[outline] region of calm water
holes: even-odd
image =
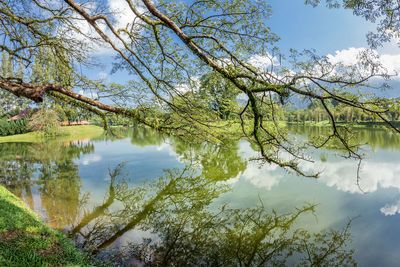
[[[175,139],[163,137],[148,129],[132,128],[122,139],[100,137],[95,140],[85,140],[70,142],[52,141],[45,144],[17,143],[0,144],[0,182],[22,199],[52,227],[66,232],[83,248],[95,251],[99,258],[111,258],[126,265],[136,262],[152,265],[203,265],[207,266],[258,265],[309,265],[312,261],[315,265],[352,264],[351,256],[360,266],[400,266],[400,138],[377,129],[357,130],[358,139],[368,144],[364,147],[369,157],[363,162],[360,185],[356,183],[356,162],[339,157],[335,151],[321,150],[313,153],[316,162],[302,165],[305,170],[323,170],[323,175],[317,180],[292,175],[274,166],[247,160],[256,154],[245,141],[222,147],[208,144],[188,145]],[[291,127],[290,131],[302,138],[323,133],[324,128]]]

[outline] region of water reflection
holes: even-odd
[[[56,229],[63,229],[75,221],[79,213],[80,195],[82,184],[81,178],[79,175],[79,167],[72,161],[82,155],[94,152],[94,145],[86,142],[69,142],[65,143],[55,141],[44,144],[6,143],[0,145],[0,151],[2,160],[0,162],[0,178],[1,184],[5,186],[16,195],[24,200],[30,207],[43,215],[50,226]],[[39,209],[35,208],[33,197],[33,191],[36,191],[40,197],[40,205]]]
[[[323,196],[316,201],[310,197],[317,187],[289,175],[273,165],[260,166],[255,162],[246,161],[255,153],[246,142],[235,142],[218,145],[210,144],[192,144],[161,135],[147,128],[136,127],[131,129],[119,129],[113,137],[105,136],[85,142],[50,142],[45,144],[12,143],[0,145],[0,182],[36,210],[54,228],[64,230],[84,248],[97,252],[99,257],[114,257],[117,262],[128,265],[134,261],[151,266],[165,266],[197,265],[201,262],[204,266],[259,265],[349,265],[354,263],[353,251],[350,247],[350,230],[346,219],[359,215],[368,209],[354,205],[348,213],[331,204],[343,202],[341,206],[347,206],[351,203],[360,203],[360,199],[336,192],[360,192],[355,182],[355,162],[344,162],[330,151],[322,151],[324,157],[312,165],[305,165],[304,168],[314,168],[318,165],[323,166],[325,173],[317,182],[341,190],[329,191],[324,187],[321,191]],[[382,150],[389,147],[394,150],[400,148],[399,141],[384,141],[393,137],[388,133],[374,129],[375,133],[360,133],[360,138],[364,138],[375,151],[374,157],[364,167],[364,175],[361,184],[366,192],[374,192],[381,188],[400,188],[397,177],[399,152]],[[147,173],[155,168],[153,159],[166,149],[176,163],[158,177],[147,176],[149,180],[137,179],[137,168],[144,168]],[[373,209],[382,216],[399,214],[398,195],[394,201],[381,197],[375,206],[367,205],[369,210]],[[292,129],[297,135],[322,134],[324,130]],[[314,206],[301,204],[309,201],[323,205],[314,218]],[[331,227],[337,229],[344,228],[337,231],[320,231]],[[375,220],[376,214],[367,218],[368,223]],[[126,167],[122,164],[115,167],[121,160],[126,160]],[[144,151],[149,154],[140,155]]]
[[[350,224],[340,231],[330,231],[319,233],[311,233],[296,227],[296,220],[305,213],[314,212],[314,206],[310,205],[296,209],[291,213],[281,215],[261,205],[246,209],[233,209],[226,205],[216,208],[210,208],[211,201],[230,188],[226,185],[216,182],[201,175],[197,177],[189,166],[181,170],[168,171],[155,182],[148,182],[136,187],[127,187],[124,181],[118,178],[122,173],[120,167],[116,169],[110,172],[111,182],[107,200],[85,216],[81,223],[71,231],[72,235],[78,232],[86,239],[85,245],[99,251],[110,246],[124,234],[135,229],[151,233],[152,237],[144,238],[138,242],[129,242],[122,251],[114,255],[114,261],[130,264],[134,261],[140,262],[148,266],[186,266],[190,265],[215,266],[280,266],[290,263],[301,265],[354,265],[353,251],[347,247],[350,239],[349,228]],[[123,208],[114,211],[110,206],[115,201],[121,201]]]
[[[223,181],[237,176],[245,171],[247,164],[247,159],[241,156],[239,152],[240,147],[239,142],[230,141],[223,144],[205,143],[192,143],[180,138],[168,137],[161,134],[149,128],[135,126],[130,128],[118,128],[113,131],[114,135],[111,139],[129,138],[131,144],[142,147],[149,146],[157,146],[160,148],[167,148],[171,150],[171,154],[175,156],[182,162],[191,162],[192,165],[200,170],[204,176]],[[104,134],[102,138],[108,138]]]
[[[208,143],[198,144],[192,144],[190,145],[178,139],[171,139],[173,150],[179,157],[182,162],[192,162],[193,165],[197,167],[202,171],[202,175],[208,178],[216,180],[224,181],[237,176],[245,171],[247,166],[247,162],[246,158],[242,157],[239,152],[239,142],[233,142],[225,144],[212,144]]]
[[[349,225],[342,230],[317,233],[312,233],[300,228],[296,224],[299,217],[314,212],[315,206],[293,207],[293,212],[282,213],[265,206],[262,202],[257,206],[249,208],[231,208],[229,204],[213,205],[216,199],[231,190],[231,186],[224,181],[239,175],[246,169],[247,163],[240,155],[238,145],[216,147],[203,144],[186,147],[174,139],[170,144],[183,161],[192,163],[182,168],[167,171],[157,179],[151,179],[139,184],[132,184],[123,164],[109,170],[107,188],[102,202],[98,203],[82,191],[82,180],[79,174],[78,159],[94,151],[94,145],[90,142],[35,144],[1,144],[2,157],[0,177],[1,183],[27,202],[34,209],[40,212],[50,226],[60,230],[64,230],[84,248],[98,254],[100,258],[112,259],[120,264],[129,266],[134,261],[150,266],[178,266],[186,265],[225,266],[244,265],[248,266],[281,265],[291,263],[324,265],[332,262],[340,265],[354,263],[352,256],[353,252],[348,246],[350,240]]]
[[[373,152],[378,148],[383,149],[400,150],[400,140],[399,135],[383,129],[382,128],[366,127],[363,128],[355,128],[353,131],[354,139],[358,142],[367,145]],[[310,126],[295,124],[288,124],[288,131],[294,135],[300,136],[304,136],[310,139],[311,137],[321,136],[325,137],[329,135],[331,131],[332,131],[330,127],[322,127]]]
[[[392,216],[398,214],[400,214],[400,199],[398,202],[390,205],[388,204],[381,208],[380,211],[386,216]]]

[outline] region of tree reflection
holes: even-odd
[[[193,142],[187,138],[182,138],[170,137],[161,134],[153,129],[145,127],[134,126],[130,128],[126,128],[120,127],[113,130],[114,135],[110,138],[121,138],[130,137],[131,144],[143,147],[152,145],[157,146],[161,145],[163,142],[167,142],[171,146],[173,150],[179,157],[181,161],[190,162],[201,171],[205,177],[221,180],[221,181],[236,177],[247,168],[247,160],[239,155],[239,142],[230,140],[229,142],[216,144],[214,143],[199,143]],[[107,138],[106,135],[100,138]]]
[[[398,150],[400,149],[400,139],[398,135],[381,128],[365,127],[367,128],[361,128],[355,129],[352,133],[353,137],[351,138],[361,144],[367,144],[373,151],[377,148],[388,149],[388,148]],[[304,136],[308,138],[309,140],[313,138],[317,138],[320,136],[324,137],[328,136],[331,130],[329,127],[325,127],[311,126],[290,124],[289,123],[288,128],[289,132],[295,135]],[[334,145],[330,147],[340,147],[336,144],[332,144]]]
[[[65,159],[62,161],[57,161],[50,164],[44,162],[38,170],[40,173],[36,182],[41,198],[41,207],[45,209],[47,222],[52,227],[58,229],[64,229],[66,225],[71,225],[77,218],[79,210],[79,204],[80,191],[82,184],[79,174],[78,166],[74,164],[73,159]]]
[[[82,183],[77,165],[73,161],[82,154],[93,152],[94,147],[91,143],[0,144],[1,163],[0,174],[1,182],[17,195],[26,199],[33,208],[32,191],[39,192],[41,206],[50,225],[55,228],[67,231],[82,247],[95,253],[101,258],[111,254],[113,261],[122,266],[131,264],[133,259],[147,266],[277,266],[287,265],[338,266],[355,264],[352,257],[353,251],[348,248],[350,240],[349,225],[340,231],[313,233],[299,227],[298,219],[314,212],[315,206],[309,205],[293,209],[293,212],[284,214],[273,210],[262,203],[256,207],[239,209],[231,208],[228,204],[220,206],[214,201],[232,188],[225,181],[240,174],[247,168],[246,160],[241,157],[238,143],[225,144],[218,146],[207,144],[188,144],[175,139],[169,139],[171,146],[183,161],[191,163],[182,169],[166,170],[164,175],[138,185],[130,182],[129,175],[122,164],[109,171],[109,183],[103,201],[95,206],[88,196],[81,194]],[[149,131],[133,130],[136,138],[131,138],[132,143],[151,144],[158,145],[160,137]],[[125,238],[137,240],[125,243],[121,241]],[[119,253],[108,253],[117,249]],[[145,239],[137,234],[144,233]]]
[[[0,160],[0,175],[1,183],[5,186],[11,191],[19,198],[23,198],[30,208],[33,208],[33,203],[32,188],[31,190],[32,183],[31,178],[36,169],[34,165],[30,162],[25,161],[21,160]]]
[[[204,143],[200,144],[188,144],[179,139],[172,139],[171,144],[175,153],[179,155],[182,161],[188,162],[192,162],[193,165],[201,170],[204,177],[217,180],[224,181],[236,177],[246,169],[247,165],[247,160],[239,155],[239,142],[231,142],[223,144]]]
[[[110,171],[111,183],[104,203],[85,215],[82,220],[70,233],[78,240],[84,238],[83,246],[101,255],[103,251],[109,249],[122,235],[142,231],[151,234],[152,238],[144,238],[140,241],[126,244],[123,251],[114,255],[112,260],[124,265],[135,259],[148,266],[280,266],[288,264],[311,265],[315,266],[356,264],[352,257],[353,251],[347,247],[350,240],[349,224],[341,231],[331,231],[313,234],[299,228],[295,225],[299,217],[314,212],[315,206],[309,205],[299,208],[288,214],[279,214],[275,211],[270,211],[262,205],[246,209],[233,209],[226,205],[219,207],[213,206],[213,200],[230,189],[223,183],[207,178],[203,175],[196,175],[196,171],[188,166],[181,170],[166,171],[165,175],[156,181],[149,181],[137,186],[130,186],[119,165],[115,170]],[[118,208],[110,204],[118,202]]]
[[[153,145],[161,145],[163,142],[163,134],[153,129],[146,127],[135,125],[128,127],[116,127],[112,128],[110,132],[105,131],[102,135],[92,139],[95,140],[115,140],[125,138],[130,138],[131,144],[136,145],[142,147]]]
[[[79,174],[78,167],[73,160],[83,154],[90,153],[94,150],[94,146],[90,143],[70,142],[66,143],[60,142],[50,142],[46,144],[6,143],[0,145],[0,153],[2,156],[0,163],[0,179],[1,183],[17,196],[24,199],[31,208],[34,209],[32,190],[38,191],[40,198],[40,206],[48,224],[54,228],[63,230],[66,226],[70,225],[79,217],[80,195],[82,183]]]

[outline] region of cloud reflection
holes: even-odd
[[[361,178],[358,186],[356,173],[357,167],[357,162],[333,156],[327,161],[315,160],[315,162],[303,162],[301,166],[303,171],[315,171],[317,168],[323,170],[322,174],[316,181],[321,182],[330,187],[334,187],[338,190],[349,193],[356,193],[360,194],[376,192],[380,188],[395,188],[400,190],[400,164],[396,161],[388,162],[384,157],[385,151],[379,151],[373,155],[373,158],[364,160],[362,166],[360,174]],[[244,179],[257,187],[262,187],[271,190],[273,186],[277,186],[283,178],[289,176],[286,172],[274,165],[270,165],[266,164],[261,166],[255,162],[250,162],[241,176],[230,180],[231,184],[240,179]],[[244,156],[250,158],[256,154],[247,143],[243,142],[240,146],[240,151]]]
[[[382,213],[386,216],[392,216],[398,214],[400,214],[400,199],[396,204],[390,205],[386,205],[380,209],[381,213]]]

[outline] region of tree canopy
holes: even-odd
[[[310,51],[298,52],[293,50],[290,55],[282,55],[276,45],[279,38],[269,27],[268,20],[272,13],[270,5],[265,1],[222,0],[178,1],[124,0],[127,7],[123,14],[114,14],[105,1],[0,0],[0,28],[1,40],[0,47],[5,57],[14,59],[15,63],[2,70],[0,86],[3,92],[26,98],[36,102],[42,102],[45,96],[94,112],[104,118],[110,113],[120,114],[134,118],[138,123],[179,136],[187,135],[193,139],[222,142],[225,138],[244,138],[253,144],[260,153],[260,160],[278,165],[302,175],[314,177],[318,173],[304,173],[298,165],[302,160],[311,161],[302,151],[307,147],[322,147],[335,143],[342,147],[346,157],[360,159],[359,146],[348,128],[338,126],[329,103],[353,108],[386,123],[392,130],[399,132],[386,115],[391,107],[368,94],[364,89],[372,86],[369,82],[372,78],[388,79],[394,74],[384,68],[373,50],[365,50],[360,53],[357,61],[350,65],[317,55]],[[287,133],[287,129],[278,123],[278,115],[283,109],[287,109],[295,97],[319,102],[323,111],[330,118],[331,128],[326,136],[313,139],[306,143],[298,141]],[[371,46],[375,47],[399,35],[400,21],[398,1],[326,0],[328,7],[353,9],[353,13],[377,24],[377,31],[368,35]],[[113,50],[117,55],[114,71],[127,70],[130,74],[131,81],[123,86],[108,85],[88,78],[87,74],[82,72],[80,66],[91,64],[91,52],[99,47]],[[46,62],[51,62],[52,73],[42,73],[40,66]],[[13,71],[16,61],[24,65],[24,74]],[[123,15],[127,22],[122,25],[114,17]],[[77,94],[78,89],[90,90],[91,94]],[[304,2],[314,5],[321,4],[319,0]],[[263,58],[264,65],[257,64],[257,58]],[[235,103],[235,96],[241,99],[240,103]]]

